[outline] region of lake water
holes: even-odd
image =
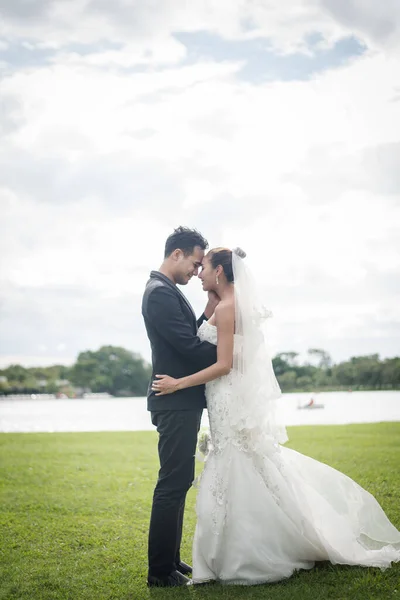
[[[110,399],[72,399],[0,400],[0,432],[57,432],[122,431],[153,430],[146,404],[146,398],[112,398]],[[311,393],[293,394],[284,394],[280,403],[286,425],[369,423],[385,421],[400,421],[400,391],[378,392],[329,392],[312,395],[316,403],[324,404],[324,408],[311,410],[299,410],[298,407],[307,403],[311,399]],[[203,426],[208,424],[206,410],[203,417]]]

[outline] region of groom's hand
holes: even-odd
[[[204,311],[204,313],[207,319],[209,319],[213,314],[216,308],[220,301],[220,297],[213,291],[209,291],[208,294],[208,302]]]
[[[152,390],[156,392],[155,396],[167,395],[175,392],[179,390],[179,380],[166,375],[157,374],[154,376],[158,379],[152,381]]]

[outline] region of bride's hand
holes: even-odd
[[[152,386],[152,390],[159,393],[154,394],[157,396],[170,394],[176,392],[179,388],[178,389],[179,380],[174,378],[167,375],[154,375],[158,379],[153,381]]]

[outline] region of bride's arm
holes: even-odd
[[[157,379],[152,383],[152,389],[157,392],[156,396],[172,393],[185,388],[192,387],[207,383],[229,373],[232,367],[234,338],[234,306],[220,302],[215,311],[215,315],[217,331],[217,362],[209,367],[191,375],[178,379],[171,378],[167,375],[156,375]]]

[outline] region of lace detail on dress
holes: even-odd
[[[232,425],[232,412],[235,408],[236,403],[242,402],[240,381],[241,375],[231,370],[228,374],[206,384],[206,397],[211,441],[203,475],[208,471],[208,492],[213,499],[211,511],[211,529],[214,535],[219,535],[225,525],[228,499],[227,493],[231,460],[230,449],[235,449],[246,455],[248,459],[252,461],[260,476],[270,490],[275,501],[279,504],[278,484],[272,475],[267,472],[262,461],[258,461],[258,456],[279,456],[280,448],[270,437],[263,432],[261,427],[244,428],[240,429]],[[217,345],[217,328],[205,321],[198,330],[198,334],[201,340]],[[214,459],[218,459],[224,452],[228,453],[224,458],[226,470],[221,472],[216,466]],[[240,336],[235,336],[234,352],[240,352]],[[280,464],[279,459],[276,464]]]
[[[242,410],[243,399],[242,392],[242,375],[232,370],[228,374],[206,384],[206,397],[211,436],[211,449],[215,454],[223,451],[227,444],[231,444],[241,451],[248,452],[256,451],[268,454],[279,452],[279,445],[268,435],[263,426],[249,426],[253,416],[249,414],[249,425],[245,421],[240,429],[236,426],[236,410]],[[198,331],[198,335],[202,341],[207,341],[213,344],[217,345],[217,328],[207,322],[203,322]],[[234,354],[241,351],[241,336],[235,334],[234,345]]]
[[[202,341],[206,341],[215,345],[217,345],[217,328],[206,321],[203,321],[198,330],[198,336]]]
[[[211,441],[211,451],[215,453],[221,452],[229,441],[232,441],[232,437],[229,424],[229,409],[234,392],[235,382],[235,378],[232,370],[230,373],[206,384],[206,395],[207,407],[210,425]],[[204,322],[199,329],[198,334],[201,339],[217,345],[217,328],[209,323]]]
[[[227,516],[227,512],[228,496],[227,492],[228,488],[228,479],[224,473],[220,473],[215,467],[212,474],[211,481],[209,487],[209,491],[213,499],[213,505],[211,513],[211,529],[213,534],[218,536],[223,530],[226,524]]]

